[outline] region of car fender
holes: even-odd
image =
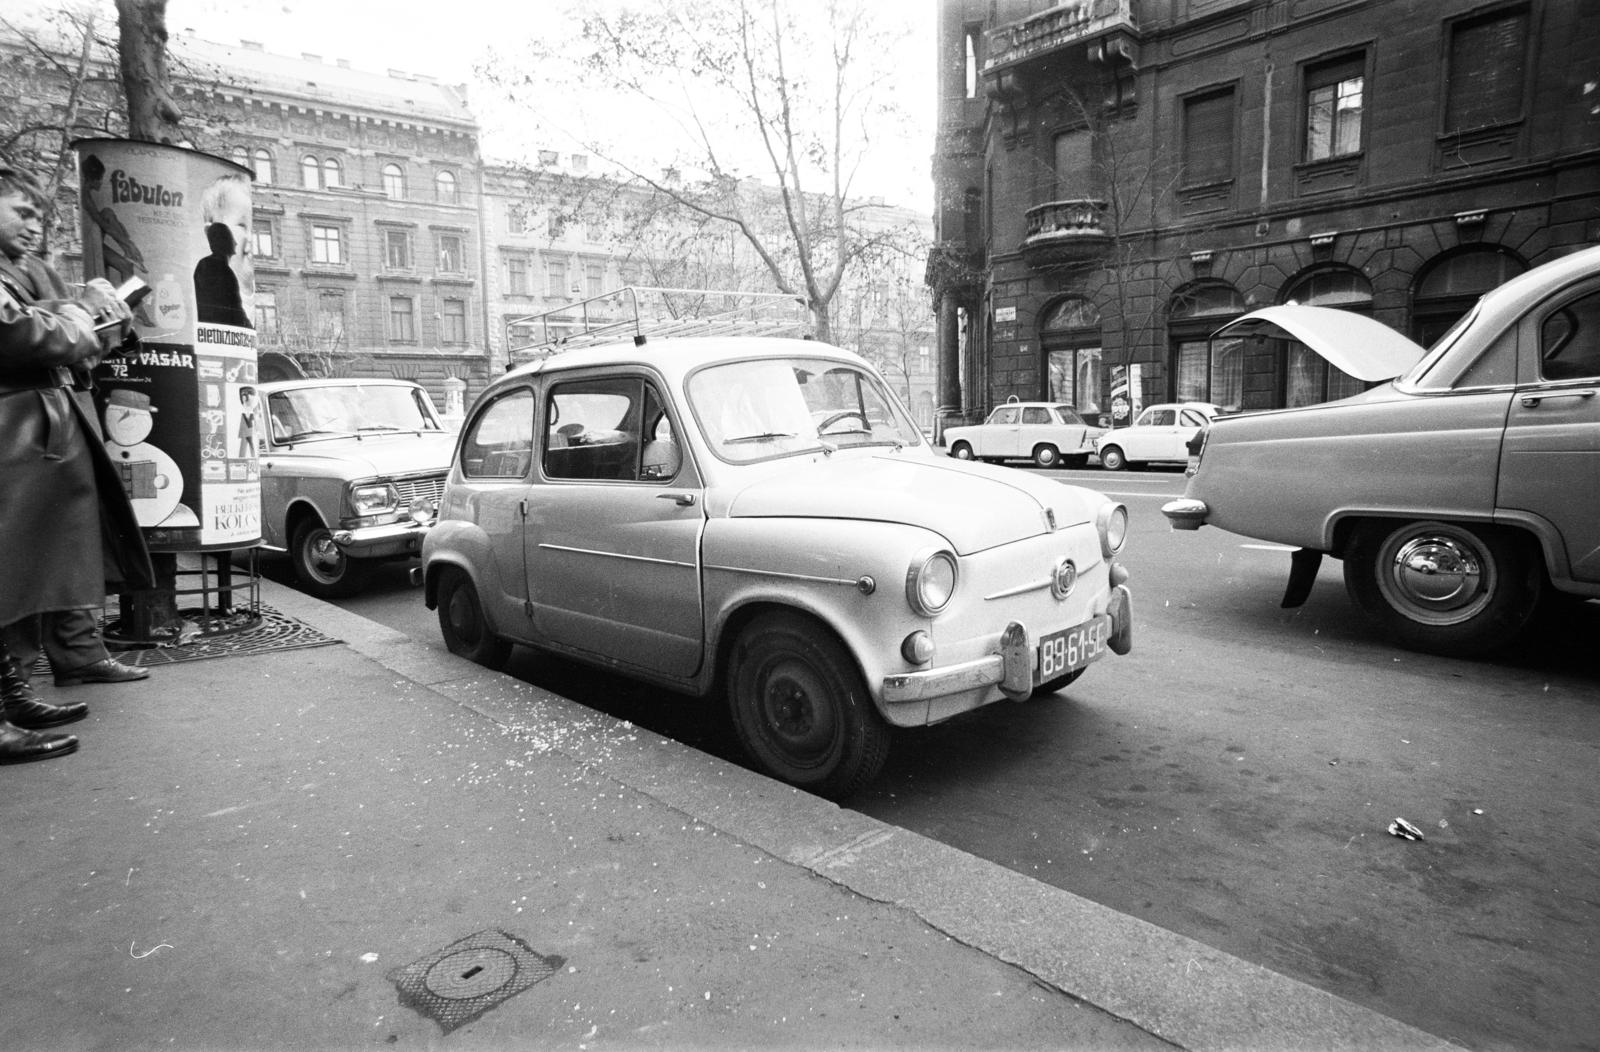
[[[438,574],[447,567],[460,568],[472,581],[488,624],[498,634],[507,638],[528,639],[527,622],[524,610],[526,595],[505,591],[506,587],[515,588],[524,578],[522,567],[506,567],[498,564],[494,547],[484,529],[475,522],[461,519],[441,519],[430,528],[423,542],[422,561],[425,603],[431,609],[436,606]],[[502,587],[489,587],[485,582],[500,581]]]
[[[708,657],[703,675],[715,675],[731,638],[753,608],[783,607],[809,614],[835,632],[855,658],[875,705],[887,715],[879,689],[887,673],[914,670],[900,655],[900,644],[907,634],[930,623],[911,609],[906,597],[906,576],[915,553],[955,548],[933,530],[898,523],[798,518],[735,518],[714,520],[708,525],[703,546],[703,574]]]

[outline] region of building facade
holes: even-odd
[[[936,234],[926,273],[937,298],[942,416],[970,421],[1007,397],[1060,399],[1117,424],[1144,402],[1193,399],[1246,410],[1321,402],[1363,386],[1292,341],[1208,341],[1218,326],[1254,308],[1288,302],[1332,306],[1368,314],[1425,344],[1441,335],[1483,291],[1530,267],[1600,238],[1600,6],[1567,0],[1224,0],[940,0]]]

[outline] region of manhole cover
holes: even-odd
[[[515,936],[493,929],[475,933],[388,974],[388,978],[397,985],[400,1003],[436,1021],[447,1034],[549,976],[564,964],[563,957],[539,955]]]

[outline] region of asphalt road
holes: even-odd
[[[852,807],[1287,974],[1474,1049],[1600,1048],[1600,830],[1600,786],[1594,776],[1600,742],[1600,603],[1577,605],[1539,644],[1495,661],[1467,662],[1414,654],[1391,647],[1350,607],[1336,562],[1328,561],[1307,605],[1291,612],[1279,609],[1288,552],[1215,531],[1169,532],[1158,507],[1183,487],[1179,472],[1108,473],[1094,470],[1050,474],[1114,494],[1129,505],[1135,529],[1126,556],[1135,598],[1135,652],[1107,659],[1054,699],[992,707],[933,728],[899,733],[884,775]],[[718,708],[518,649],[509,670],[555,692],[735,760]],[[440,647],[435,621],[397,564],[343,607]],[[1424,830],[1422,842],[1393,837],[1386,830],[1400,816]]]

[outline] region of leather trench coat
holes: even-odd
[[[68,299],[60,278],[40,260],[11,261],[0,255],[0,626],[45,611],[97,608],[117,585],[146,589],[155,585],[150,558],[133,510],[105,448],[89,385],[89,371],[105,351],[82,312],[56,313]]]

